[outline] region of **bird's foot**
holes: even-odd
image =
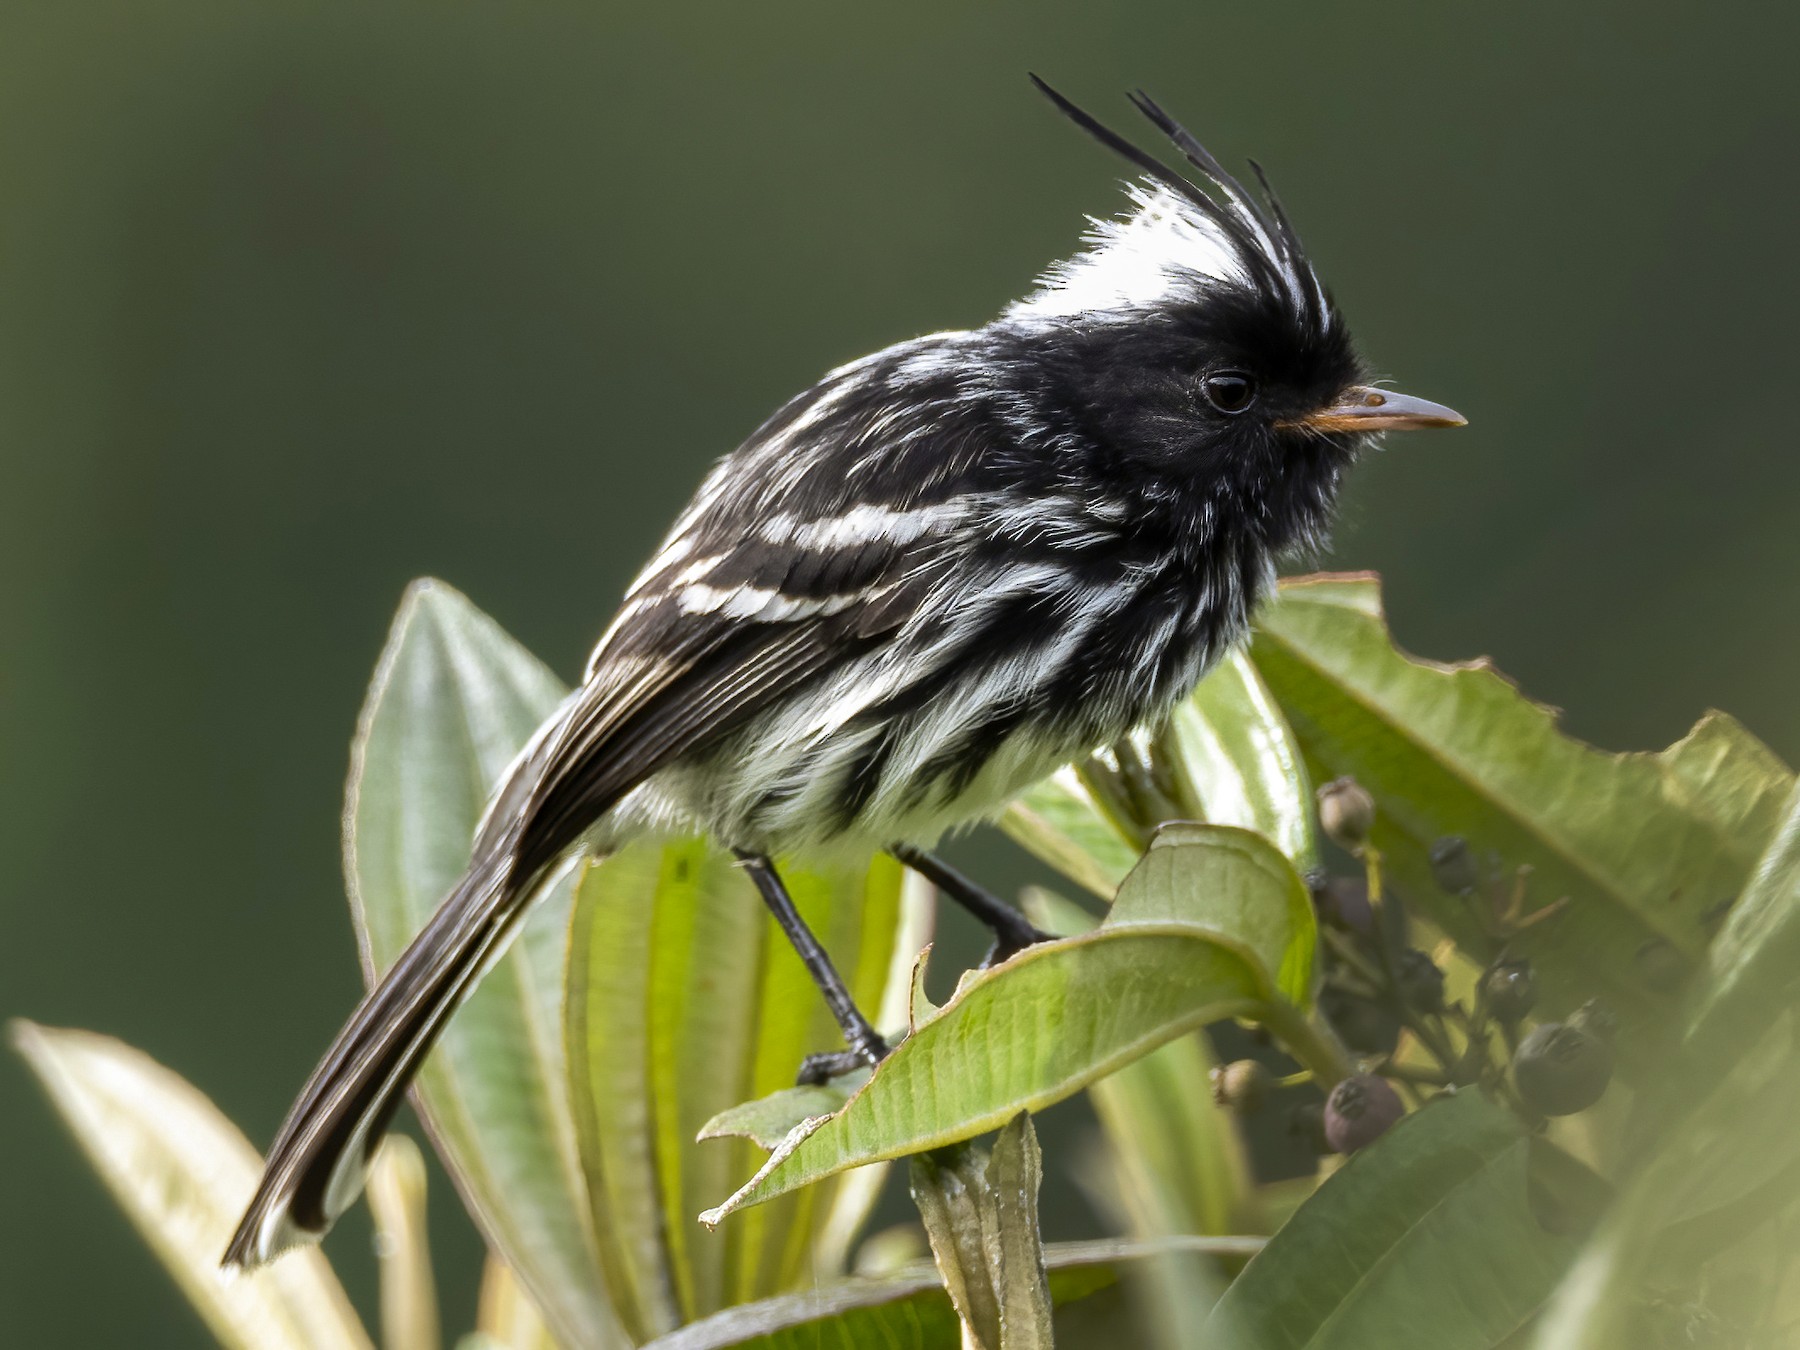
[[[1055,939],[1056,935],[1045,932],[1028,923],[1022,921],[1019,927],[1005,933],[997,933],[994,942],[980,963],[979,968],[985,970],[998,965],[1032,946]]]
[[[892,1049],[884,1039],[878,1036],[856,1047],[835,1051],[810,1054],[803,1059],[796,1077],[796,1084],[802,1086],[816,1086],[864,1067],[874,1068]]]

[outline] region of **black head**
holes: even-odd
[[[1344,467],[1376,432],[1462,423],[1460,415],[1438,405],[1370,387],[1347,330],[1260,169],[1253,165],[1262,195],[1256,197],[1145,94],[1135,94],[1132,103],[1172,142],[1206,185],[1173,171],[1032,77],[1068,117],[1147,175],[1130,189],[1136,210],[1122,220],[1096,222],[1088,250],[1050,271],[1038,292],[1009,309],[1000,322],[1033,350],[1031,363],[1048,377],[1039,388],[1046,416],[1107,461],[1109,475],[1140,481],[1147,492],[1228,494],[1267,526],[1268,542],[1280,547],[1317,531]]]

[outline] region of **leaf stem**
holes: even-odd
[[[1252,1019],[1264,1025],[1290,1055],[1306,1069],[1323,1089],[1327,1090],[1354,1072],[1350,1057],[1332,1032],[1319,1020],[1311,1018],[1292,1005],[1276,1000],[1263,1004],[1251,1014]]]

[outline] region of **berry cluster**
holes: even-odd
[[[1412,944],[1412,924],[1393,889],[1384,886],[1380,854],[1370,839],[1377,812],[1372,796],[1351,778],[1340,778],[1318,790],[1318,816],[1323,833],[1363,865],[1360,877],[1316,873],[1308,879],[1320,925],[1323,982],[1319,1007],[1359,1069],[1337,1083],[1324,1101],[1296,1108],[1294,1127],[1321,1151],[1350,1154],[1376,1140],[1414,1104],[1440,1091],[1478,1087],[1507,1102],[1532,1124],[1587,1109],[1600,1099],[1612,1077],[1617,1020],[1599,1001],[1591,1001],[1564,1021],[1526,1025],[1538,1003],[1537,979],[1531,963],[1508,946],[1520,932],[1561,912],[1562,901],[1526,913],[1526,869],[1519,869],[1507,887],[1490,886],[1466,841],[1452,836],[1437,841],[1430,854],[1433,879],[1445,892],[1471,898],[1498,951],[1464,998],[1449,998],[1444,971],[1432,955]],[[1260,1065],[1247,1060],[1226,1065],[1213,1076],[1215,1098],[1237,1110],[1254,1109],[1274,1081]]]

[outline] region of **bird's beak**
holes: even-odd
[[[1408,395],[1361,385],[1348,387],[1332,405],[1297,420],[1295,425],[1317,432],[1370,433],[1381,431],[1466,426],[1465,417],[1446,406]]]

